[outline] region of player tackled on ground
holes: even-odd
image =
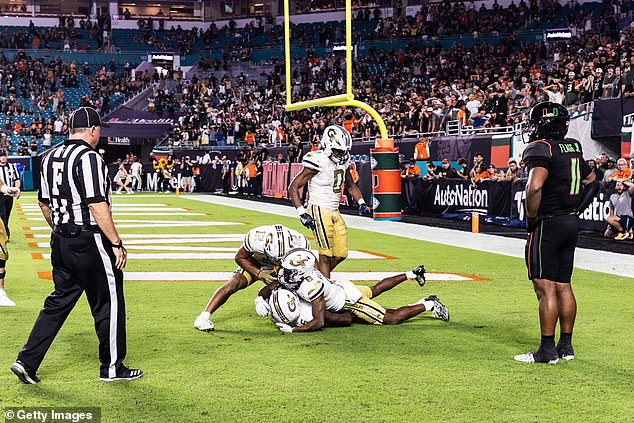
[[[560,357],[568,361],[575,358],[571,340],[576,314],[576,301],[570,284],[579,229],[578,214],[584,211],[593,200],[599,188],[595,175],[584,160],[580,141],[566,137],[569,121],[569,114],[566,108],[557,103],[543,102],[534,106],[529,115],[530,141],[522,156],[529,172],[526,188],[526,209],[529,238],[527,242],[525,259],[528,271],[528,278],[532,280],[534,289],[538,299],[541,334],[541,344],[537,351],[515,356],[515,360],[528,363],[557,363]],[[560,337],[557,347],[554,342],[555,329],[558,321],[560,325]]]
[[[350,151],[352,144],[351,136],[345,128],[337,125],[333,125],[326,128],[320,145],[321,149],[305,155],[302,162],[304,169],[294,178],[289,187],[289,195],[293,205],[297,210],[302,224],[313,231],[319,247],[319,261],[318,268],[324,276],[329,277],[331,272],[336,266],[347,258],[348,250],[347,227],[338,210],[343,186],[344,184],[351,196],[359,205],[359,215],[368,215],[370,211],[353,179],[350,168]],[[307,185],[309,194],[308,209],[304,208],[300,197],[299,190]]]
[[[214,326],[209,317],[220,307],[236,292],[249,286],[257,281],[261,281],[268,285],[277,280],[274,267],[279,260],[289,251],[295,248],[310,248],[310,244],[306,237],[298,232],[280,225],[262,226],[253,229],[246,234],[242,246],[238,251],[235,257],[235,261],[239,266],[228,281],[214,292],[205,309],[196,319],[194,325],[196,329],[203,331],[214,331]]]
[[[321,274],[315,267],[316,259],[312,252],[304,249],[297,249],[288,253],[281,262],[278,274],[279,284],[282,288],[295,293],[301,301],[298,306],[304,309],[300,319],[293,321],[289,318],[285,318],[286,314],[280,306],[279,295],[274,293],[272,310],[271,314],[282,332],[307,332],[319,330],[327,324],[333,313],[349,314],[349,323],[354,318],[366,323],[378,325],[397,325],[425,311],[431,311],[433,316],[445,321],[449,321],[449,312],[435,295],[431,295],[413,304],[395,309],[386,309],[372,299],[409,279],[414,279],[424,286],[424,267],[420,266],[409,272],[384,279],[371,287],[355,285],[348,281],[340,281],[332,282]],[[336,325],[340,326],[342,322],[338,321]]]

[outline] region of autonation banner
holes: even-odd
[[[473,186],[469,181],[445,179],[435,180],[412,179],[403,181],[403,203],[408,211],[436,214],[455,214],[477,212],[491,216],[510,217],[510,210],[511,186],[510,182],[494,182],[486,181],[477,186]]]
[[[456,218],[468,218],[472,212],[477,212],[483,215],[481,219],[489,223],[520,227],[525,225],[525,180],[520,180],[513,182],[501,181],[503,182],[486,181],[476,187],[467,181],[459,180],[425,180],[420,179],[403,180],[403,202],[406,213],[434,215],[439,217]],[[606,227],[606,219],[610,211],[609,198],[615,191],[613,184],[602,184],[599,192],[587,209],[580,216],[582,231],[603,232]]]
[[[609,201],[610,197],[615,191],[613,182],[612,184],[602,184],[599,192],[595,197],[593,201],[588,207],[580,216],[580,227],[582,231],[604,232],[606,227],[606,219],[610,211],[610,206]],[[518,180],[513,185],[512,217],[524,221],[525,219],[525,189],[526,181],[522,180]]]

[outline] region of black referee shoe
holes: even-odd
[[[35,384],[41,382],[41,379],[36,375],[35,371],[28,371],[23,363],[18,359],[11,367],[11,371],[25,384]]]
[[[141,378],[143,375],[143,371],[139,369],[134,369],[124,368],[123,371],[114,377],[100,377],[100,380],[104,382],[110,382],[123,380],[127,381]]]

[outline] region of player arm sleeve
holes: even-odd
[[[319,172],[320,168],[319,157],[312,152],[307,154],[303,157],[302,162],[303,167]]]
[[[535,167],[542,167],[550,171],[550,167],[552,160],[552,154],[550,145],[548,143],[541,141],[534,141],[527,146],[523,155],[523,160],[526,164],[529,170]]]
[[[253,253],[253,249],[251,243],[251,236],[252,232],[250,230],[245,236],[244,238],[242,247],[248,252],[251,253]]]
[[[48,205],[50,202],[50,198],[49,187],[46,181],[43,173],[45,168],[43,166],[40,172],[40,188],[38,194],[38,201],[44,204]]]
[[[108,175],[107,167],[101,158],[97,153],[90,152],[83,155],[80,160],[77,168],[79,187],[81,194],[87,204],[106,202],[106,179]]]
[[[310,284],[304,297],[307,300],[312,303],[324,294],[324,284],[320,281],[315,281]]]

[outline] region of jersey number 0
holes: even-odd
[[[344,181],[345,171],[340,169],[338,169],[334,171],[334,175],[333,192],[336,193],[340,193],[343,182]]]

